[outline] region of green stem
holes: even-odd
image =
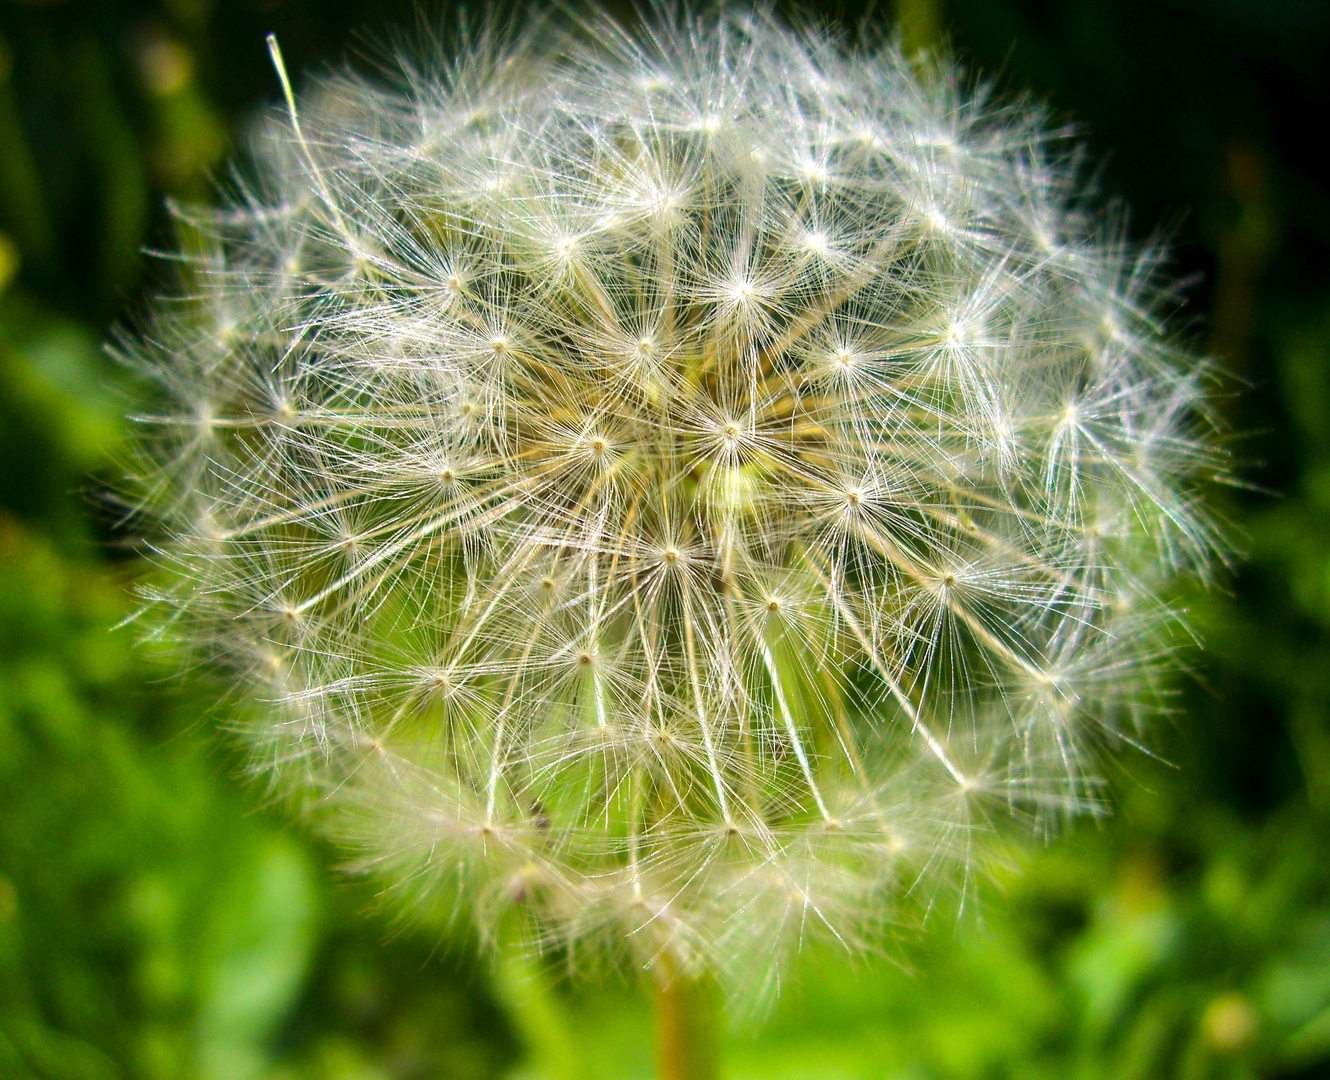
[[[658,1080],[717,1080],[719,1073],[716,1023],[718,1011],[713,986],[707,982],[691,978],[663,963],[655,985],[655,1008]]]
[[[921,50],[935,48],[942,39],[942,13],[940,0],[895,0],[893,7],[904,49],[908,56]]]

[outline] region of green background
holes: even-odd
[[[134,643],[129,586],[140,571],[103,500],[135,390],[100,350],[110,325],[169,280],[169,267],[141,252],[174,244],[164,199],[209,200],[252,110],[278,93],[262,37],[276,30],[292,73],[371,56],[388,31],[456,17],[450,9],[346,0],[0,0],[0,1078],[203,1078],[207,1080],[647,1076],[652,1068],[650,1000],[630,975],[589,986],[515,960],[490,965],[457,927],[402,926],[336,869],[336,854],[266,811],[216,726],[218,687],[178,678]],[[1230,372],[1221,404],[1248,488],[1216,495],[1245,556],[1217,589],[1188,598],[1205,643],[1155,734],[1155,750],[1114,763],[1115,814],[1079,827],[985,890],[981,908],[941,915],[873,961],[806,955],[768,1014],[732,1017],[722,1045],[724,1075],[736,1078],[1330,1077],[1330,172],[1324,162],[1330,107],[1330,4],[1313,0],[902,0],[897,11],[911,42],[941,39],[1009,95],[1026,90],[1080,127],[1104,200],[1123,199],[1135,237],[1167,236],[1182,289],[1178,325]],[[853,29],[866,12],[843,6],[822,13]]]

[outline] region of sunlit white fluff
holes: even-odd
[[[811,934],[871,948],[905,892],[929,898],[937,882],[969,880],[1012,817],[1041,826],[1100,805],[1094,755],[1138,738],[1174,614],[1162,597],[1176,576],[1205,574],[1215,540],[1196,493],[1217,463],[1204,435],[1203,363],[1174,345],[1156,309],[1152,251],[1134,252],[1081,205],[1074,149],[1033,109],[962,89],[955,70],[737,13],[659,19],[637,37],[601,25],[467,36],[454,53],[407,61],[394,87],[334,75],[266,126],[233,206],[182,215],[191,240],[182,285],[123,350],[161,385],[160,404],[142,419],[137,502],[159,525],[157,579],[148,592],[159,630],[229,670],[254,704],[242,726],[256,765],[406,896],[435,910],[468,910],[487,936],[512,914],[539,946],[623,943],[640,962],[717,969],[743,981]]]

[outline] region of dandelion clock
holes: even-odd
[[[468,921],[482,937],[581,959],[609,955],[672,978],[713,976],[729,987],[769,987],[800,943],[823,937],[853,952],[878,947],[909,910],[969,884],[1013,831],[1037,832],[1102,805],[1096,760],[1142,738],[1180,615],[1166,599],[1176,579],[1205,575],[1217,541],[1198,494],[1220,465],[1207,432],[1206,365],[1178,346],[1161,319],[1156,251],[1135,249],[1082,196],[1074,146],[1036,109],[965,87],[951,66],[786,27],[769,15],[725,8],[695,16],[660,10],[632,34],[601,21],[464,35],[455,48],[407,56],[391,78],[325,75],[265,122],[223,208],[181,211],[190,242],[176,286],[119,345],[158,388],[140,419],[132,490],[155,563],[143,617],[154,633],[233,679],[253,768],[406,905]]]

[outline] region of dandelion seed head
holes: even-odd
[[[432,911],[466,912],[486,939],[517,918],[535,947],[599,948],[751,983],[756,956],[776,967],[810,937],[872,949],[913,904],[972,883],[1008,836],[1102,808],[1096,761],[1120,744],[1138,745],[1180,618],[1167,599],[1177,579],[1207,576],[1219,543],[1202,495],[1223,462],[1206,430],[1205,365],[1168,333],[1154,249],[1132,250],[1078,198],[1077,151],[1030,106],[1002,103],[943,63],[905,59],[892,44],[858,50],[759,13],[662,14],[638,37],[602,24],[467,36],[456,56],[406,60],[397,86],[329,76],[260,131],[250,180],[221,211],[187,211],[202,246],[185,260],[182,287],[121,350],[158,383],[158,406],[142,417],[134,492],[161,566],[144,593],[158,629],[230,672],[256,705],[243,731],[260,771],[401,894]]]

